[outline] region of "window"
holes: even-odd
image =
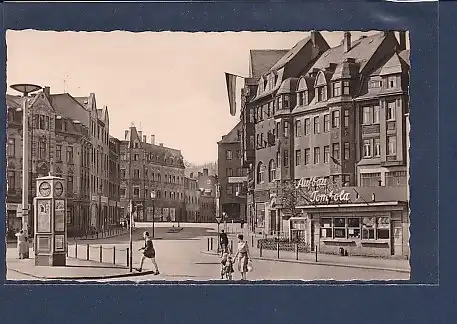
[[[335,218],[333,219],[334,223],[334,238],[346,238],[346,218]]]
[[[276,125],[276,133],[279,137],[280,131],[280,122],[277,122]]]
[[[371,106],[366,106],[364,107],[363,108],[363,123],[364,125],[368,125],[372,124],[373,120],[373,111]]]
[[[73,195],[73,176],[68,176],[67,181],[67,193],[69,196]]]
[[[348,238],[360,238],[360,218],[348,218]]]
[[[46,142],[44,140],[40,140],[39,145],[39,155],[40,159],[44,160],[44,159],[48,158],[46,156]]]
[[[344,127],[348,127],[349,125],[349,111],[350,110],[346,109],[344,111]]]
[[[8,185],[8,190],[14,190],[16,186],[15,185],[15,172],[13,171],[8,171],[8,180],[7,187]]]
[[[350,143],[346,142],[344,144],[344,160],[349,160],[350,158]]]
[[[296,150],[295,153],[295,166],[299,166],[301,163],[301,150]]]
[[[139,159],[139,154],[134,154],[134,161],[138,161]]]
[[[320,102],[324,100],[325,100],[325,95],[324,86],[323,86],[316,88],[317,94],[317,101]]]
[[[276,178],[276,164],[274,160],[272,158],[269,163],[269,182],[271,182],[275,180]]]
[[[316,118],[315,116],[313,120],[314,122],[314,134],[319,134],[320,132],[319,117],[320,116],[316,116]]]
[[[69,146],[68,148],[67,146],[67,162],[69,163],[73,163],[73,147]]]
[[[134,179],[139,179],[140,175],[140,171],[137,169],[135,169],[134,172]]]
[[[226,160],[232,160],[233,156],[232,157],[232,152],[231,150],[227,150],[226,153]]]
[[[375,237],[375,228],[376,218],[374,217],[364,217],[362,223],[362,239],[366,240],[373,239],[374,241]]]
[[[241,150],[237,150],[236,153],[236,157],[237,159],[241,159]]]
[[[227,184],[227,186],[226,191],[227,195],[233,195],[233,185],[231,184]]]
[[[296,120],[295,125],[295,136],[297,137],[301,136],[301,120]]]
[[[283,100],[284,100],[283,104],[283,108],[285,109],[289,108],[289,96],[285,95]]]
[[[45,116],[41,115],[39,115],[39,127],[41,130],[45,130],[46,129],[45,120]]]
[[[286,137],[286,139],[289,135],[289,123],[288,121],[284,121],[284,137]]]
[[[372,157],[372,144],[370,139],[366,139],[364,140],[363,141],[363,157],[366,158]]]
[[[387,155],[391,156],[396,155],[396,136],[388,136],[387,139]]]
[[[286,149],[284,152],[284,157],[283,159],[285,168],[286,167],[288,167],[289,161],[288,162],[289,157],[288,152]]]
[[[364,187],[371,187],[380,186],[381,182],[381,173],[377,172],[379,173],[364,173],[360,174],[361,182],[361,186]]]
[[[389,76],[388,79],[388,88],[396,88],[396,82],[397,84],[396,76]]]
[[[373,108],[373,124],[379,124],[380,122],[380,107],[379,105],[375,105]]]
[[[237,141],[241,141],[241,134],[240,130],[237,130]]]
[[[314,150],[314,164],[316,164],[320,163],[320,149],[319,147],[315,147]]]
[[[339,110],[336,110],[332,112],[332,128],[338,128],[340,124],[340,114]]]
[[[329,132],[330,126],[330,118],[329,114],[325,114],[324,117],[324,132]]]
[[[276,165],[279,166],[281,165],[281,155],[279,151],[277,152],[276,161]]]
[[[373,150],[374,156],[379,157],[381,155],[381,151],[380,138],[374,138],[373,141]]]
[[[310,150],[311,149],[307,148],[305,149],[304,150],[304,164],[307,165],[310,163]]]
[[[257,166],[257,183],[260,184],[264,182],[264,170],[263,163],[261,162],[259,162]]]
[[[56,145],[56,161],[62,161],[62,145]]]
[[[324,238],[333,238],[333,232],[332,223],[332,219],[330,218],[321,218],[321,237]]]
[[[341,96],[341,82],[337,81],[339,82],[335,82],[332,84],[333,90],[333,97]]]
[[[121,188],[120,191],[120,196],[122,197],[126,197],[126,189],[125,188]]]
[[[15,156],[15,140],[14,138],[10,138],[9,140],[8,138],[8,156],[13,157]]]
[[[386,172],[385,177],[386,182],[386,186],[406,186],[407,184],[407,175],[406,171],[395,171],[393,172]]]
[[[233,170],[232,168],[228,168],[227,167],[226,172],[227,177],[232,177],[233,175]]]
[[[343,95],[350,95],[350,82],[348,81],[343,81]]]
[[[376,239],[389,239],[390,235],[390,225],[389,218],[387,217],[379,217],[377,218],[376,235]]]
[[[341,159],[340,158],[340,147],[339,143],[333,143],[332,146],[332,157],[337,160]]]
[[[329,161],[329,157],[330,151],[329,146],[324,146],[324,163],[328,163]]]
[[[140,193],[140,188],[138,187],[134,187],[133,189],[133,193],[134,197],[139,197]]]
[[[304,134],[305,136],[310,134],[310,119],[308,118],[305,119],[304,128]]]
[[[395,101],[392,101],[387,103],[387,115],[386,117],[388,121],[395,120]]]

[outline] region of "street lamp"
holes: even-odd
[[[22,93],[23,97],[22,103],[23,121],[23,152],[22,159],[23,157],[22,168],[22,227],[27,236],[28,234],[28,226],[29,222],[28,207],[28,191],[29,185],[28,180],[28,162],[29,158],[28,137],[28,94],[35,92],[41,89],[42,87],[32,84],[15,84],[10,86],[12,89]]]
[[[153,223],[152,232],[152,236],[154,239],[155,235],[155,205],[156,191],[154,190],[152,190],[150,194],[152,202],[152,210],[153,208],[152,215]]]

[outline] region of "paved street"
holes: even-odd
[[[157,276],[151,275],[134,276],[122,278],[102,279],[96,281],[117,281],[121,280],[138,281],[162,280],[171,281],[194,280],[219,280],[219,264],[220,258],[216,255],[207,253],[207,236],[216,234],[214,226],[190,227],[185,226],[180,233],[169,233],[169,228],[161,226],[156,227],[156,238],[154,242],[157,252],[157,260],[161,274]],[[409,280],[409,273],[405,272],[370,269],[358,267],[336,266],[307,263],[286,262],[274,260],[257,260],[253,261],[254,271],[248,274],[248,280],[326,280],[330,279],[341,280]],[[111,262],[113,256],[109,254],[115,244],[116,250],[120,251],[128,247],[129,235],[124,235],[114,238],[85,241],[78,241],[80,259],[85,249],[86,242],[95,248],[99,245],[103,245],[104,253],[103,262]],[[141,236],[143,231],[148,230],[151,234],[153,229],[147,227],[137,228],[134,234],[134,267],[138,267],[141,254],[138,250],[143,245]],[[17,280],[36,279],[19,273],[8,271],[7,280]],[[117,262],[122,263],[127,256],[117,252],[116,257],[122,260]],[[152,270],[152,265],[146,260],[144,270]],[[112,271],[107,269],[98,269],[101,274]],[[74,246],[70,250],[70,258],[74,252]],[[239,273],[235,272],[235,279],[239,279]],[[128,270],[123,270],[125,274]]]

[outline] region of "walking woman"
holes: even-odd
[[[23,259],[28,258],[29,250],[27,236],[22,229],[19,232],[14,235],[17,237],[17,245],[18,257],[19,259]]]
[[[155,251],[152,240],[149,235],[149,231],[148,233],[147,231],[143,233],[143,237],[145,241],[145,246],[142,248],[138,250],[143,251],[143,255],[141,259],[140,267],[136,269],[137,271],[141,272],[145,259],[150,259],[155,268],[154,274],[156,275],[160,274],[155,258]]]
[[[250,254],[248,244],[247,242],[243,240],[243,235],[239,233],[238,238],[238,242],[237,251],[234,258],[235,262],[238,261],[238,270],[240,271],[241,275],[241,280],[246,280],[246,274],[248,271],[248,264],[251,257]]]

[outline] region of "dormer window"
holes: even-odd
[[[134,143],[134,147],[135,149],[139,148],[139,144],[136,140]]]
[[[350,95],[350,82],[348,81],[343,81],[343,95]]]
[[[396,83],[397,79],[396,76],[389,76],[388,79],[388,83],[387,87],[390,89],[392,88],[396,88],[397,86],[397,81]]]
[[[283,107],[284,109],[288,109],[289,107],[289,97],[288,95],[284,95],[283,102]]]
[[[337,81],[332,83],[332,95],[333,97],[337,97],[341,96],[341,81]]]
[[[321,87],[317,87],[316,90],[317,101],[320,102],[325,100],[325,87],[323,86],[319,86]]]

